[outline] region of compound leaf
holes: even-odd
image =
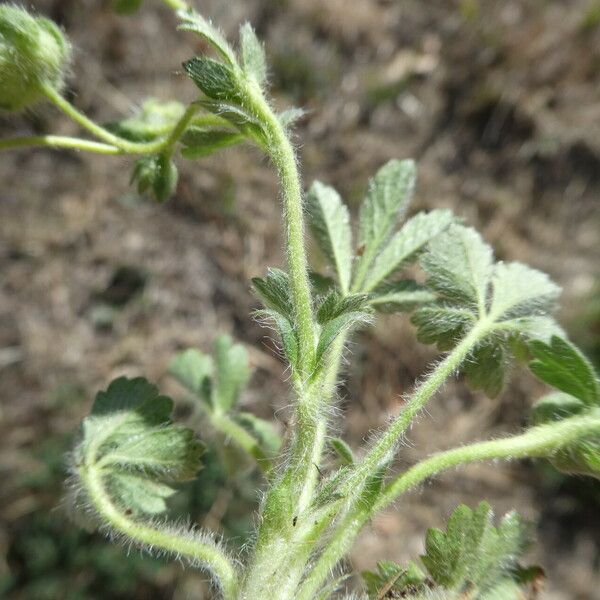
[[[189,429],[171,424],[172,401],[168,397],[159,395],[158,389],[143,378],[130,379],[122,377],[113,381],[106,390],[97,395],[90,416],[83,421],[83,437],[74,454],[75,469],[98,469],[108,488],[114,492],[116,501],[136,514],[150,514],[164,510],[164,500],[172,493],[168,483],[187,480],[193,477],[199,468],[203,446]]]
[[[265,53],[263,46],[257,37],[252,27],[248,22],[240,27],[240,39],[242,63],[243,68],[246,75],[254,78],[258,84],[262,86],[266,82],[267,68]]]
[[[585,404],[589,406],[600,404],[600,385],[592,365],[576,346],[561,337],[553,336],[548,344],[539,340],[533,340],[528,344],[534,359],[530,364],[530,369],[538,378],[552,386],[580,400]]]
[[[398,232],[394,234],[387,245],[376,258],[372,268],[367,276],[364,286],[365,291],[371,291],[381,284],[384,280],[402,268],[408,263],[416,258],[419,252],[434,238],[441,233],[455,220],[451,211],[446,209],[438,209],[427,213],[420,213],[408,220]]]
[[[352,267],[352,237],[349,213],[341,198],[335,189],[317,181],[311,186],[306,199],[306,210],[311,231],[321,250],[335,269],[342,293],[347,293],[350,283]]]

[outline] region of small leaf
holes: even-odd
[[[391,239],[387,245],[377,257],[366,279],[363,289],[367,291],[373,290],[387,278],[416,258],[419,252],[423,250],[430,241],[445,230],[455,220],[451,210],[439,209],[426,213],[420,213],[407,221],[400,230]]]
[[[195,101],[195,104],[227,121],[236,128],[248,138],[259,143],[264,143],[265,138],[261,124],[255,117],[242,108],[233,104],[205,99]]]
[[[471,388],[477,390],[483,390],[489,398],[494,398],[499,394],[502,389],[504,384],[507,361],[506,351],[504,345],[496,341],[492,338],[487,340],[474,349],[470,355],[466,360],[463,369],[468,382]]]
[[[170,495],[167,483],[187,480],[194,476],[200,465],[200,459],[203,449],[191,430],[172,424],[169,417],[172,409],[172,400],[159,394],[157,388],[142,378],[130,379],[122,377],[112,382],[106,391],[97,395],[90,416],[85,419],[83,425],[83,437],[74,454],[74,469],[98,469],[108,488],[114,492],[116,501],[136,514],[164,511],[164,499]]]
[[[377,562],[377,571],[364,571],[361,573],[369,597],[378,600],[389,597],[394,597],[389,594],[398,594],[415,593],[423,591],[426,578],[421,569],[412,561],[405,567],[394,562],[385,560]]]
[[[481,317],[486,310],[489,283],[492,273],[492,265],[493,257],[491,249],[474,229],[452,224],[448,230],[435,238],[429,245],[429,250],[422,258],[421,265],[429,276],[428,285],[443,298],[452,302],[464,303],[477,309]]]
[[[194,11],[180,10],[176,13],[182,22],[177,29],[187,31],[191,31],[199,35],[212,45],[222,58],[232,67],[236,64],[236,57],[234,52],[221,32],[202,16]]]
[[[226,413],[233,408],[237,402],[240,394],[246,385],[251,375],[251,371],[249,367],[247,351],[241,344],[233,344],[232,339],[226,335],[221,335],[216,339],[214,356],[215,360],[216,382],[214,393],[215,406]]]
[[[533,425],[540,425],[562,420],[570,417],[579,415],[587,410],[585,404],[579,399],[571,395],[560,392],[553,392],[543,397],[532,406],[531,421]]]
[[[427,344],[437,344],[438,348],[443,351],[450,350],[459,340],[463,338],[476,321],[474,314],[467,309],[443,305],[433,305],[419,308],[411,318],[412,323],[418,327],[417,338],[420,342]]]
[[[492,301],[489,313],[499,320],[507,320],[530,315],[540,312],[547,312],[553,308],[561,290],[546,274],[517,262],[510,263],[499,263],[495,265],[492,280]]]
[[[310,228],[321,250],[335,269],[342,293],[346,294],[349,288],[352,268],[352,237],[349,213],[336,190],[317,181],[312,186],[307,195],[306,202],[306,211]]]
[[[343,332],[345,332],[361,324],[369,323],[371,319],[370,314],[363,311],[346,312],[326,322],[321,331],[316,351],[316,358],[317,364],[321,362],[334,341]]]
[[[225,130],[205,129],[196,127],[192,127],[186,131],[181,140],[185,147],[181,151],[182,156],[187,159],[195,159],[211,155],[219,150],[227,148],[240,143],[244,141],[244,136],[238,132]]]
[[[340,438],[334,438],[329,440],[329,444],[333,450],[336,454],[341,463],[341,464],[350,466],[354,464],[354,455],[351,448],[345,441]]]
[[[381,312],[413,311],[418,306],[430,303],[436,300],[436,296],[424,287],[411,280],[400,280],[400,281],[384,284],[375,289],[373,293],[369,295],[368,304]]]
[[[252,27],[249,23],[245,23],[240,29],[240,40],[243,69],[247,76],[253,77],[259,85],[263,85],[266,81],[267,71],[266,59],[263,46],[257,37]]]
[[[273,319],[276,325],[281,338],[284,354],[291,366],[298,367],[298,362],[299,344],[294,327],[290,321],[279,313],[273,310],[271,311],[265,311],[269,317]]]
[[[269,308],[277,312],[293,324],[294,320],[294,310],[290,294],[290,287],[288,274],[276,268],[269,268],[265,278],[253,278],[252,283],[254,289],[267,308]]]
[[[530,369],[539,379],[560,390],[577,398],[589,406],[600,405],[600,384],[591,364],[583,354],[570,342],[558,336],[553,336],[549,344],[536,340],[529,342],[529,348],[535,359],[530,364]]]
[[[207,355],[195,348],[191,348],[179,353],[175,355],[170,364],[169,369],[169,373],[176,379],[189,391],[200,398],[212,408],[212,379],[214,371],[214,364],[211,356]]]
[[[219,101],[231,102],[237,104],[242,102],[240,95],[239,86],[233,70],[224,64],[205,57],[195,57],[185,62],[183,66],[185,70],[200,90],[209,98]]]
[[[340,296],[335,290],[327,295],[317,310],[317,322],[322,325],[345,313],[354,312],[366,312],[368,296],[364,294],[352,294],[348,296]]]

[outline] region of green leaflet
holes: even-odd
[[[475,389],[481,389],[493,397],[501,391],[512,347],[517,347],[519,342],[535,339],[545,339],[561,330],[551,316],[560,289],[545,274],[518,263],[494,263],[491,249],[474,230],[454,223],[443,233],[433,239],[421,259],[421,263],[428,276],[427,286],[438,295],[438,301],[417,309],[411,321],[418,327],[417,339],[425,343],[436,343],[439,349],[445,351],[452,349],[477,323],[485,323],[486,331],[464,363],[463,368],[469,382]]]
[[[412,561],[405,567],[402,566],[392,561],[385,560],[377,562],[377,571],[364,571],[361,573],[365,586],[369,598],[382,598],[389,597],[389,593],[406,594],[413,590],[422,588],[425,581],[425,575],[419,567]]]
[[[135,514],[153,514],[165,510],[165,499],[174,493],[169,484],[173,482],[184,481],[193,477],[199,468],[203,446],[189,429],[171,424],[172,400],[159,394],[158,389],[143,378],[130,379],[122,377],[113,381],[106,391],[97,394],[90,416],[83,421],[83,436],[74,454],[74,469],[98,469],[115,501]]]
[[[337,317],[325,323],[322,327],[316,351],[316,363],[320,364],[331,345],[340,334],[361,324],[370,322],[370,314],[363,311],[352,311],[344,313]]]
[[[345,441],[340,438],[334,438],[328,441],[330,446],[337,456],[342,465],[350,466],[354,464],[355,460],[354,455],[351,448]]]
[[[239,86],[234,71],[226,65],[209,58],[200,56],[192,58],[183,64],[185,70],[197,86],[208,98],[218,101],[231,102],[235,104],[241,103],[242,99],[240,95]]]
[[[422,286],[411,280],[400,280],[400,281],[382,284],[369,295],[368,304],[380,312],[397,312],[401,311],[406,312],[411,311],[417,307],[423,305],[436,301],[436,295]]]
[[[443,298],[452,303],[465,304],[478,310],[479,317],[484,314],[487,303],[489,283],[492,274],[493,256],[491,247],[484,242],[479,234],[473,229],[457,225],[453,225],[444,233],[433,240],[429,247],[429,251],[422,257],[421,266],[429,276],[428,285]]]
[[[316,181],[312,186],[307,194],[305,207],[311,231],[321,250],[334,268],[343,294],[348,292],[351,277],[353,256],[352,251],[352,236],[349,213],[341,198],[335,189]]]
[[[355,277],[354,290],[361,290],[368,271],[373,261],[391,235],[399,219],[406,209],[411,199],[416,177],[415,161],[409,160],[400,161],[392,160],[382,167],[370,181],[366,197],[361,207],[359,221],[359,245],[362,249],[362,256],[359,261]]]
[[[213,129],[208,129],[196,127],[190,127],[183,136],[181,140],[185,147],[181,151],[182,156],[187,159],[195,159],[210,155],[218,151],[235,145],[244,141],[244,136],[240,133],[233,131]]]
[[[561,390],[547,395],[538,401],[532,408],[532,424],[537,425],[563,420],[573,416],[591,413],[600,414],[600,386],[592,366],[583,354],[570,342],[554,335],[548,343],[536,340],[529,343],[529,347],[534,359],[530,364],[531,371],[543,381]],[[600,478],[600,435],[590,435],[549,456],[550,462],[562,472],[589,475]]]
[[[345,313],[361,311],[366,311],[368,296],[364,294],[352,294],[348,296],[341,296],[338,292],[333,291],[326,296],[318,308],[316,315],[318,323],[322,325]]]
[[[237,64],[237,59],[233,50],[225,38],[218,29],[213,26],[209,21],[197,13],[184,10],[180,10],[177,14],[181,21],[178,29],[193,32],[199,35],[206,40],[232,68]]]
[[[263,46],[257,37],[250,23],[245,23],[240,29],[240,40],[242,64],[244,72],[248,77],[252,77],[261,86],[265,83],[267,75],[267,67],[265,54]]]
[[[277,115],[280,122],[285,129],[289,128],[293,125],[306,114],[306,110],[297,107],[293,107],[283,111]]]
[[[257,277],[252,279],[253,288],[267,308],[275,311],[287,319],[290,323],[294,323],[294,310],[292,301],[290,295],[290,287],[288,274],[276,268],[268,268],[266,277],[262,278]]]
[[[438,209],[427,213],[419,213],[407,221],[398,232],[394,234],[387,245],[376,258],[372,268],[367,276],[363,289],[367,291],[372,291],[386,279],[415,259],[428,243],[447,228],[455,219],[451,211],[446,209]]]
[[[178,122],[185,112],[184,105],[176,101],[161,101],[153,98],[149,98],[143,102],[141,107],[135,115],[123,120],[110,123],[105,126],[108,130],[125,139],[135,142],[148,142],[170,133],[174,125]]]
[[[241,412],[235,415],[235,420],[243,427],[258,441],[259,445],[264,451],[267,456],[275,456],[280,449],[282,444],[281,437],[272,423],[247,412]]]
[[[538,378],[552,386],[580,400],[586,405],[591,406],[600,404],[600,384],[591,364],[578,348],[565,339],[553,335],[549,344],[535,339],[528,344],[534,359],[529,365],[531,370]]]
[[[175,355],[171,361],[169,368],[169,373],[183,385],[186,389],[199,398],[212,408],[214,408],[212,394],[212,381],[214,370],[214,363],[211,356],[205,354],[199,350],[194,348],[190,348]]]

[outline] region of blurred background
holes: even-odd
[[[178,399],[182,394],[165,373],[174,351],[194,345],[208,352],[217,333],[227,331],[247,345],[256,371],[243,402],[250,411],[277,419],[283,432],[289,395],[284,370],[265,331],[248,316],[257,305],[249,290],[249,278],[283,261],[277,186],[268,163],[253,149],[234,149],[211,159],[183,164],[176,197],[162,207],[139,197],[128,184],[133,160],[38,149],[1,154],[0,170],[0,596],[15,599],[208,599],[202,574],[113,545],[71,523],[64,503],[65,456],[96,391],[120,374],[144,374]],[[235,39],[238,25],[249,19],[267,45],[273,94],[281,109],[296,104],[308,110],[295,135],[308,183],[317,178],[336,186],[355,210],[362,197],[368,177],[391,157],[418,159],[419,177],[413,211],[447,206],[480,230],[502,259],[519,259],[547,272],[565,288],[560,321],[598,366],[600,359],[599,209],[600,179],[600,2],[596,0],[360,0],[197,0],[196,6]],[[488,498],[499,515],[514,508],[536,523],[537,544],[529,557],[543,566],[548,576],[544,599],[600,599],[600,482],[563,477],[544,465],[522,464],[473,466],[435,480],[375,520],[364,533],[351,559],[356,570],[373,567],[377,559],[407,560],[421,552],[426,527],[441,525],[455,504]],[[156,0],[147,0],[135,17],[115,16],[108,0],[38,0],[26,4],[58,22],[72,39],[76,51],[67,93],[78,107],[102,123],[130,115],[144,98],[192,100],[197,91],[179,69],[182,61],[204,49],[193,35],[175,32],[175,17]],[[355,448],[369,431],[401,408],[401,397],[437,354],[414,341],[414,330],[406,318],[390,315],[359,336],[348,355],[338,429]],[[411,433],[411,445],[401,452],[400,467],[430,452],[521,428],[529,407],[545,391],[531,376],[515,371],[507,390],[496,401],[468,391],[460,381],[447,386]],[[235,484],[210,450],[197,482],[184,488],[173,504],[174,516],[191,514],[193,520],[243,542],[252,526],[248,511],[256,506],[258,477],[246,472]],[[1,137],[31,132],[73,134],[78,130],[52,108],[42,105],[20,116],[0,115]]]

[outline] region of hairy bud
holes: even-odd
[[[14,5],[2,5],[0,9],[0,108],[15,111],[25,108],[40,100],[43,94],[42,90],[43,84],[55,88],[61,87],[71,54],[70,44],[58,27],[51,21],[42,17],[34,17],[23,9]]]

